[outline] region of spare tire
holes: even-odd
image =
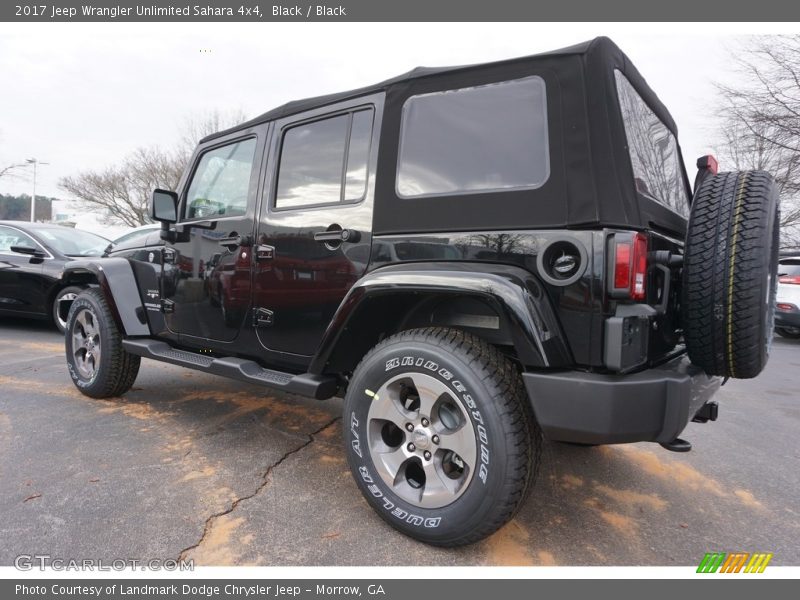
[[[757,376],[766,364],[773,334],[779,239],[778,208],[778,192],[773,177],[762,171],[721,173],[704,179],[695,194],[688,226],[682,279],[681,320],[689,358],[711,375],[745,379]]]

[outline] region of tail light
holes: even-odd
[[[777,310],[785,312],[792,312],[798,310],[798,307],[790,303],[786,303],[778,302],[776,305]]]
[[[642,233],[628,234],[616,233],[611,240],[611,262],[613,269],[610,279],[609,291],[611,296],[615,298],[625,298],[640,301],[646,298],[647,250],[647,237]]]
[[[779,277],[779,282],[786,284],[796,284],[800,285],[800,275],[795,275],[791,276],[783,276]]]

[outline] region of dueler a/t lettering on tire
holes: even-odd
[[[540,435],[531,415],[521,378],[514,364],[487,342],[461,331],[444,328],[428,328],[402,332],[385,340],[372,349],[354,372],[344,403],[344,432],[350,467],[361,492],[381,517],[398,530],[421,541],[442,546],[457,546],[481,540],[511,519],[524,500],[534,477],[540,451]]]
[[[140,357],[128,353],[122,347],[122,337],[103,293],[97,288],[89,288],[78,295],[71,305],[66,325],[65,342],[67,364],[70,376],[77,388],[85,395],[96,398],[105,398],[119,396],[128,391],[135,381],[140,365]]]
[[[765,171],[723,173],[705,178],[694,196],[688,228],[684,260],[681,317],[688,354],[693,363],[703,368],[707,374],[737,378],[751,378],[757,376],[766,364],[773,334],[778,258],[779,235],[777,191],[773,178]]]

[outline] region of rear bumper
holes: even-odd
[[[787,311],[775,310],[775,327],[800,327],[800,311]]]
[[[637,373],[625,375],[611,375],[584,373],[574,371],[550,373],[524,373],[523,377],[536,417],[546,436],[553,440],[589,444],[605,444],[644,441],[669,442],[677,438],[689,421],[719,388],[722,379],[708,376],[683,355],[657,367]]]

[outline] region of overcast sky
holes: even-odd
[[[685,158],[690,164],[713,145],[714,79],[731,81],[729,53],[738,47],[743,27],[716,26],[580,24],[334,24],[324,23],[216,24],[61,24],[4,24],[0,24],[0,167],[32,157],[51,164],[40,168],[36,193],[67,198],[56,184],[60,177],[110,165],[138,146],[174,143],[186,118],[208,111],[241,109],[249,118],[289,100],[345,90],[380,81],[420,65],[433,66],[474,63],[519,56],[562,47],[600,35],[608,35],[625,51],[672,113],[678,125]],[[31,193],[30,176],[0,179],[0,193]]]

